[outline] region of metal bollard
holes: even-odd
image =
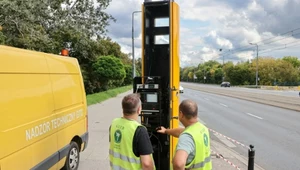
[[[252,145],[250,145],[250,149],[248,151],[248,170],[254,170],[254,163],[255,153],[254,146]]]

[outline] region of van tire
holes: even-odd
[[[73,141],[72,141],[70,145],[70,149],[66,158],[65,164],[63,168],[61,169],[64,170],[77,170],[79,166],[80,154],[79,148],[77,143]]]

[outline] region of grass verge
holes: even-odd
[[[88,107],[90,105],[99,103],[113,97],[116,97],[118,94],[123,93],[130,90],[131,88],[132,90],[132,85],[128,85],[130,86],[125,86],[113,89],[108,90],[103,92],[87,95],[87,103]]]

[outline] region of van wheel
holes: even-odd
[[[70,145],[70,149],[68,153],[64,167],[61,169],[66,170],[77,170],[79,166],[79,160],[80,158],[79,151],[80,153],[78,145],[76,142],[72,141]]]

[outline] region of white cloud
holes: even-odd
[[[300,14],[298,9],[300,5],[300,0],[205,0],[178,0],[176,1],[180,8],[180,19],[181,23],[180,32],[180,54],[181,66],[196,65],[204,61],[212,60],[222,61],[222,56],[225,55],[225,59],[235,62],[248,60],[253,58],[254,51],[256,47],[248,43],[259,43],[259,48],[261,55],[267,55],[277,57],[282,57],[286,55],[292,55],[300,57],[300,53],[297,49],[300,45],[300,29],[293,32],[294,37],[288,38],[285,36],[291,36],[291,33],[283,36],[278,35],[300,27]],[[117,23],[112,23],[108,28],[110,37],[121,45],[124,52],[131,53],[131,32],[132,12],[141,10],[141,0],[120,0],[118,1],[112,1],[107,11],[117,19]],[[135,57],[141,57],[141,12],[134,15],[135,41]],[[280,47],[285,49],[278,51],[273,50]],[[262,42],[260,41],[270,39],[270,40]],[[222,49],[221,54],[219,49]]]

